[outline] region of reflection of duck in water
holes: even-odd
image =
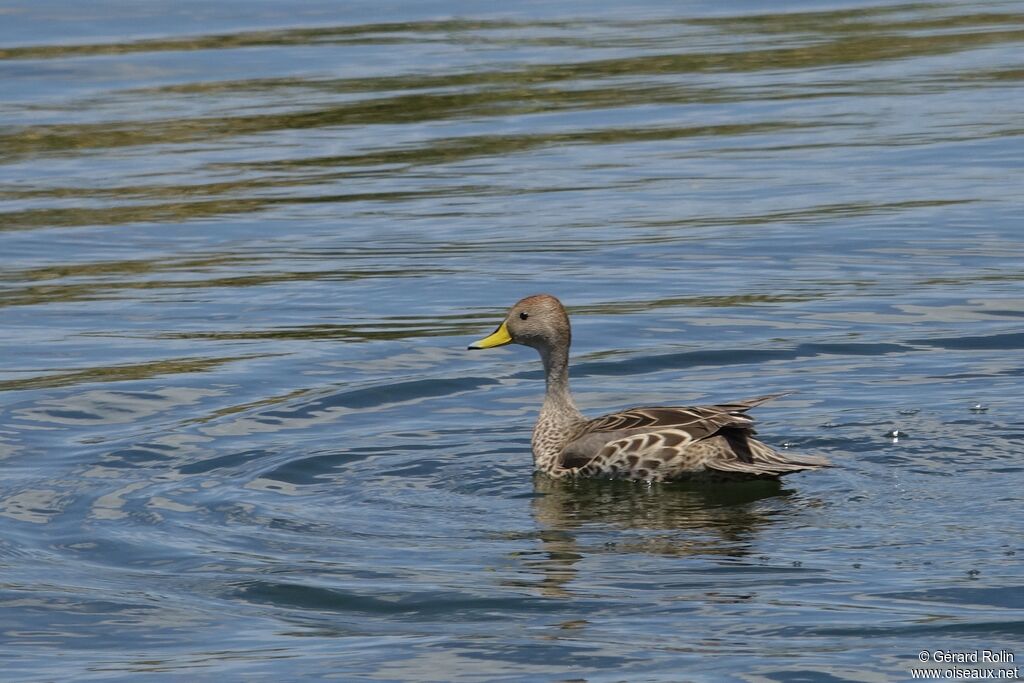
[[[792,495],[776,481],[749,481],[726,487],[711,487],[674,483],[660,483],[647,486],[634,482],[612,482],[588,480],[558,480],[536,475],[534,482],[533,512],[538,525],[541,550],[535,556],[519,558],[527,567],[541,574],[540,586],[543,593],[553,597],[566,597],[569,593],[566,587],[577,575],[576,563],[587,555],[629,555],[637,553],[670,556],[697,556],[742,557],[747,555],[754,536],[779,517],[771,512],[759,510],[758,501]],[[585,545],[578,540],[579,530],[592,524],[595,529],[616,530],[614,543],[601,542]]]
[[[535,476],[533,508],[537,522],[546,529],[572,529],[595,521],[603,525],[631,529],[712,532],[723,541],[739,541],[749,536],[751,532],[769,521],[765,514],[754,509],[752,504],[761,500],[792,495],[792,491],[783,489],[778,481],[750,482],[728,487],[707,487],[675,483],[657,484],[650,486],[629,482],[601,482],[590,480],[553,480],[547,477]]]
[[[479,350],[516,342],[538,349],[545,367],[547,392],[532,438],[535,468],[555,478],[604,477],[658,481],[690,479],[711,480],[774,478],[789,473],[829,466],[827,459],[813,456],[786,457],[754,438],[753,421],[745,412],[779,395],[772,395],[721,405],[682,408],[678,407],[636,408],[588,420],[581,415],[572,398],[568,383],[568,354],[571,338],[569,319],[560,302],[551,295],[535,295],[517,302],[494,333],[468,347]]]

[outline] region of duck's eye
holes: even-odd
[[[529,316],[529,314],[525,312],[520,312],[519,317],[522,320],[527,320]]]

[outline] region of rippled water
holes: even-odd
[[[1021,2],[853,3],[574,3],[492,7],[474,3],[62,2],[0,6],[0,651],[10,680],[138,680],[143,671],[183,680],[606,681],[879,681],[908,679],[920,650],[1008,649],[1024,665],[1024,426],[1024,295],[1024,6]],[[542,390],[539,362],[528,348],[465,352],[517,297],[546,290],[562,297],[575,317],[574,388],[589,414],[635,405],[721,401],[789,389],[799,393],[757,410],[767,442],[832,458],[840,467],[771,483],[702,487],[599,482],[559,484],[531,476],[529,433]]]

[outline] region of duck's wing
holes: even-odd
[[[674,407],[636,408],[600,417],[585,424],[578,435],[563,449],[562,466],[568,469],[577,469],[582,476],[605,475],[644,479],[670,479],[713,471],[738,476],[774,476],[828,465],[827,460],[808,456],[798,460],[787,458],[753,438],[753,419],[744,413],[751,408],[784,394],[773,394],[727,404],[681,408]]]
[[[635,408],[598,417],[586,423],[581,431],[580,435],[635,430],[652,430],[666,428],[680,429],[688,433],[695,439],[704,438],[727,426],[744,427],[752,430],[753,419],[745,414],[748,410],[771,400],[787,395],[788,392],[767,395],[725,404],[690,407],[655,407]]]
[[[829,460],[820,457],[799,455],[792,457],[778,453],[765,444],[750,436],[748,431],[741,428],[725,427],[714,435],[694,440],[688,432],[670,428],[633,434],[605,443],[596,454],[584,462],[576,460],[579,464],[565,474],[592,477],[606,477],[658,481],[680,479],[774,478],[794,472],[830,466]]]

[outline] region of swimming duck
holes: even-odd
[[[531,438],[535,469],[555,478],[598,477],[655,481],[682,480],[719,480],[776,478],[789,473],[831,466],[827,459],[815,456],[786,457],[754,438],[753,420],[745,413],[752,408],[784,394],[774,394],[718,405],[691,407],[654,407],[634,408],[588,420],[578,410],[569,389],[568,353],[571,341],[570,321],[564,307],[555,296],[540,294],[517,301],[494,333],[468,346],[469,350],[484,349],[516,343],[537,349],[545,369],[546,395]]]

